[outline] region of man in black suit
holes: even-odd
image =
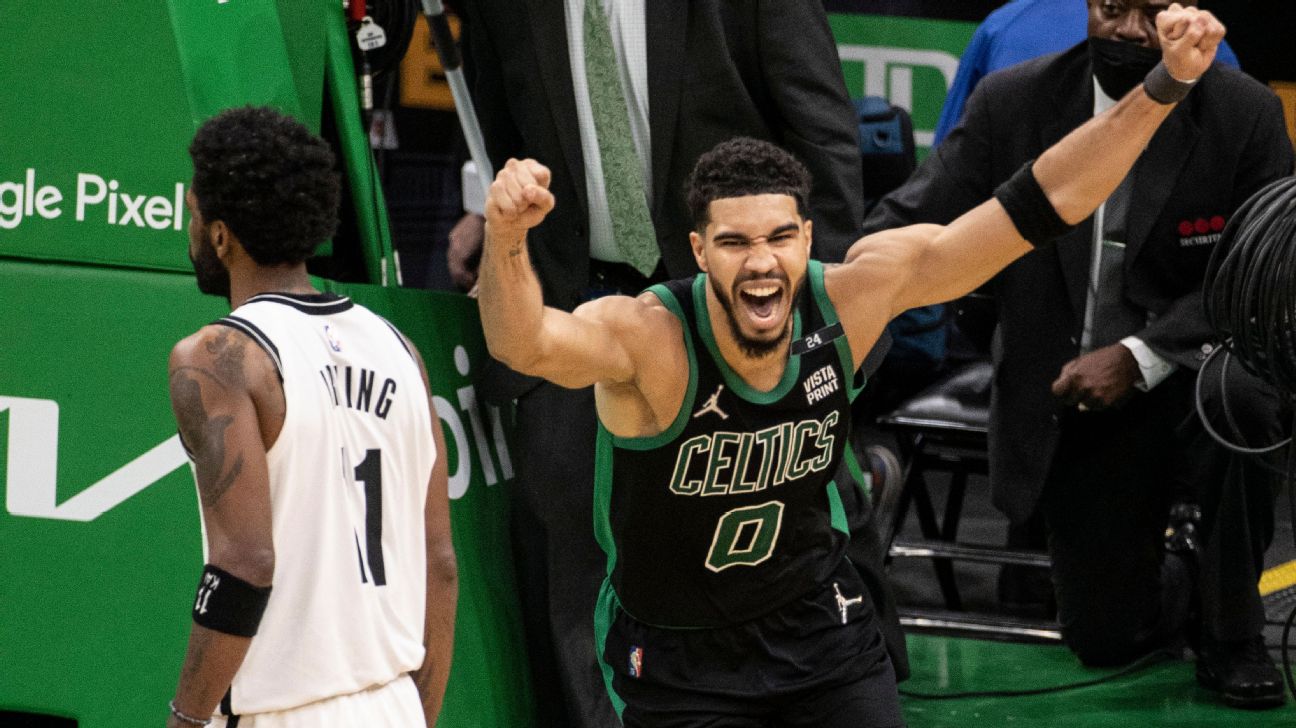
[[[1163,535],[1172,496],[1196,496],[1204,512],[1200,558],[1201,640],[1197,678],[1232,704],[1254,707],[1282,704],[1282,683],[1259,637],[1265,620],[1256,585],[1265,548],[1272,536],[1272,480],[1258,464],[1234,457],[1205,436],[1193,410],[1193,379],[1214,343],[1202,309],[1201,282],[1213,245],[1234,209],[1260,186],[1292,172],[1293,152],[1284,132],[1280,103],[1265,87],[1239,72],[1216,63],[1155,136],[1131,174],[1095,216],[1049,248],[1023,257],[992,281],[1000,316],[992,349],[995,365],[991,412],[990,465],[996,504],[1018,523],[1028,518],[1038,502],[1049,525],[1053,575],[1064,638],[1084,663],[1120,665],[1165,642],[1187,617],[1186,597],[1196,560],[1164,555]],[[1169,6],[1165,0],[1090,0],[1089,43],[987,76],[972,95],[961,123],[906,184],[882,201],[865,222],[869,231],[918,222],[946,223],[978,202],[1022,165],[1139,81],[1156,58],[1155,14]],[[1276,402],[1272,395],[1251,387],[1254,437],[1277,434]]]
[[[683,196],[684,180],[701,153],[736,135],[773,141],[796,155],[810,170],[814,184],[810,198],[817,258],[837,263],[859,235],[863,199],[856,119],[846,93],[836,49],[820,2],[688,0],[475,0],[465,5],[474,100],[492,162],[500,168],[509,157],[532,157],[552,170],[551,191],[563,203],[528,237],[529,250],[548,305],[568,311],[587,299],[610,293],[636,294],[651,283],[698,272],[688,242],[692,224]],[[592,609],[606,566],[592,532],[595,420],[592,389],[567,390],[494,367],[485,386],[494,399],[517,399],[518,471],[514,528],[530,649],[546,724],[607,727],[615,721],[594,657]],[[610,174],[596,96],[603,100],[590,59],[591,33],[587,3],[597,3],[607,21],[636,153],[629,171],[643,187],[658,264],[633,267],[609,232],[610,187],[626,180]],[[842,488],[854,533],[865,527],[868,506],[857,487]],[[887,639],[898,671],[904,671],[903,640],[893,619]],[[877,571],[871,583],[880,612],[891,613]],[[869,552],[877,537],[870,531],[851,555]],[[876,547],[863,557],[881,562]]]

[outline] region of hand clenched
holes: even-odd
[[[1157,31],[1167,71],[1176,79],[1182,81],[1195,81],[1208,69],[1214,59],[1216,51],[1226,32],[1224,25],[1208,11],[1174,3],[1156,16]]]
[[[548,189],[550,181],[550,170],[535,160],[529,159],[520,160],[510,159],[497,175],[490,188],[485,207],[486,222],[488,234],[496,239],[514,240],[523,236],[526,231],[538,225],[553,208],[555,203],[553,195]]]

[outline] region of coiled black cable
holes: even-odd
[[[1289,445],[1292,439],[1254,448],[1225,439],[1211,424],[1205,412],[1201,386],[1212,361],[1223,352],[1219,383],[1223,414],[1234,438],[1243,438],[1228,404],[1228,364],[1236,358],[1248,371],[1278,388],[1291,400],[1296,402],[1296,178],[1285,178],[1262,189],[1244,203],[1224,229],[1210,259],[1203,287],[1207,319],[1226,343],[1211,353],[1199,371],[1196,392],[1198,413],[1208,433],[1222,445],[1240,454],[1260,456]],[[1069,691],[1121,679],[1173,656],[1158,650],[1119,671],[1090,680],[1033,689],[972,691],[949,693],[926,693],[900,689],[901,696],[921,700],[1022,697]],[[1287,686],[1296,697],[1296,679],[1292,674],[1289,638],[1296,619],[1296,607],[1283,624],[1281,654]],[[1296,478],[1296,447],[1288,450],[1285,470],[1260,461],[1261,465],[1285,477],[1289,486]],[[1289,487],[1294,524],[1296,520],[1296,496]]]
[[[1226,226],[1208,264],[1203,290],[1205,311],[1208,321],[1225,340],[1225,345],[1249,371],[1288,394],[1296,393],[1296,177],[1288,177],[1270,184],[1243,203]]]
[[[1203,299],[1207,320],[1224,341],[1225,356],[1219,380],[1225,417],[1235,436],[1239,433],[1227,401],[1227,369],[1234,357],[1250,372],[1275,387],[1292,403],[1296,403],[1296,177],[1288,177],[1269,184],[1243,203],[1225,227],[1209,261],[1203,285]],[[1289,445],[1284,476],[1288,490],[1292,519],[1296,523],[1296,447],[1290,447],[1291,439],[1264,447],[1248,447],[1227,441],[1213,430],[1202,405],[1202,379],[1217,351],[1202,365],[1197,384],[1197,405],[1202,422],[1212,437],[1235,452],[1257,455]],[[1281,648],[1284,676],[1289,690],[1296,697],[1296,680],[1292,675],[1289,638],[1296,615],[1294,607],[1284,625]]]

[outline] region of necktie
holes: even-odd
[[[1130,173],[1107,200],[1104,207],[1101,252],[1089,294],[1093,301],[1092,318],[1085,333],[1086,351],[1116,343],[1126,336],[1135,334],[1147,324],[1147,314],[1125,298],[1124,269],[1127,235],[1127,221],[1134,174]]]
[[[626,103],[611,37],[601,0],[585,0],[583,17],[585,62],[588,88],[598,142],[614,242],[628,263],[645,276],[652,275],[660,256],[655,234],[647,205],[647,199],[641,167],[634,148]]]

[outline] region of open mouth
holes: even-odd
[[[745,306],[758,323],[766,323],[775,317],[777,305],[781,298],[783,290],[782,286],[777,284],[764,284],[762,285],[751,285],[741,290],[739,295]]]

